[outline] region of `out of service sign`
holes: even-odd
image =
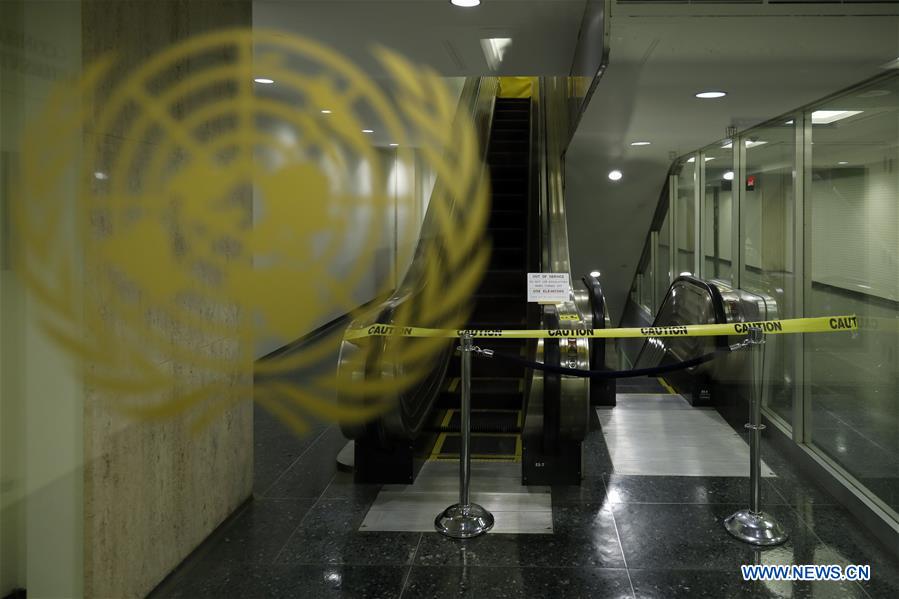
[[[570,298],[570,279],[568,273],[527,273],[527,302],[550,303],[556,303],[568,301]]]

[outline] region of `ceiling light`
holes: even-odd
[[[700,92],[695,94],[695,97],[702,99],[715,99],[723,97],[727,95],[727,92],[711,90],[709,91]]]
[[[694,163],[695,161],[695,157],[691,157],[685,162],[690,163]]]
[[[492,70],[497,70],[502,63],[505,54],[512,43],[512,38],[489,38],[480,40],[482,48],[488,67]]]
[[[687,271],[683,272],[681,272],[679,276],[692,276],[692,273]]]
[[[845,165],[849,164],[848,161],[839,161],[838,164],[841,165]]]
[[[793,125],[794,123],[794,119],[793,121],[792,119],[785,122],[786,125]]]
[[[374,131],[370,129],[363,129],[362,132],[367,134],[371,134],[375,132]]]
[[[109,176],[105,173],[101,171],[95,171],[94,174],[95,179],[100,180],[107,180]]]
[[[400,145],[397,143],[390,143],[389,146],[392,147],[397,147]]]
[[[622,179],[623,175],[621,171],[616,169],[609,172],[608,177],[611,181],[618,181]]]
[[[256,78],[255,77],[254,82],[262,84],[273,84],[275,80],[268,78]]]
[[[651,142],[647,141],[637,141],[629,143],[632,146],[646,146],[651,145]]]
[[[751,148],[756,147],[767,144],[768,143],[767,141],[759,140],[746,140],[744,144],[746,148]]]
[[[322,109],[321,112],[323,114],[331,114],[332,112],[331,110],[327,109]]]
[[[450,0],[453,5],[466,8],[475,7],[480,4],[480,0]]]
[[[862,111],[842,110],[820,110],[812,112],[812,123],[822,125],[831,124],[837,121],[862,113]]]
[[[734,172],[732,171],[726,171],[723,175],[723,179],[728,181],[732,181],[734,178]]]
[[[590,272],[590,276],[595,278],[600,276],[601,273],[599,271],[595,271],[595,270]]]

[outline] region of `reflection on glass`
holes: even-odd
[[[639,264],[638,272],[642,274],[641,284],[639,286],[639,304],[652,313],[654,309],[652,302],[652,293],[653,275],[651,265],[651,259],[648,245],[644,247],[644,251]]]
[[[657,271],[655,281],[657,291],[656,296],[659,303],[663,301],[669,285],[671,281],[670,262],[671,249],[670,244],[669,214],[667,211],[658,234]]]
[[[899,338],[896,331],[899,318],[899,197],[899,83],[895,77],[851,92],[813,108],[811,180],[807,185],[806,287],[805,301],[808,316],[854,312],[859,318],[863,330],[854,337],[831,335],[805,336],[806,393],[811,399],[811,443],[864,485],[887,508],[899,512]],[[831,115],[828,124],[821,121],[824,115]]]
[[[795,316],[794,303],[794,267],[793,244],[795,193],[794,177],[795,167],[795,118],[752,130],[738,139],[745,146],[746,178],[740,183],[743,187],[742,241],[744,254],[742,287],[764,297],[769,307],[768,318],[789,318]],[[797,341],[795,337],[770,337],[766,345],[766,390],[764,400],[773,411],[788,423],[792,423],[795,372],[794,359]]]
[[[694,221],[695,207],[695,188],[696,160],[695,155],[683,163],[676,169],[675,204],[676,208],[675,225],[675,245],[676,249],[675,270],[679,273],[685,272],[694,273],[695,225]]]
[[[734,177],[732,144],[728,142],[714,145],[706,149],[703,165],[705,175],[704,210],[702,227],[703,247],[702,276],[708,279],[714,279],[730,282],[732,278],[732,241],[731,228],[732,224],[733,196],[732,189]]]

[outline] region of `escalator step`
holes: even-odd
[[[475,460],[496,461],[519,461],[521,454],[521,440],[519,434],[487,433],[472,433],[470,444],[471,457]],[[461,446],[461,436],[456,433],[445,433],[439,441],[430,459],[443,460],[458,460]]]
[[[521,412],[517,410],[493,410],[473,409],[471,414],[470,431],[488,433],[515,433],[520,432],[521,422]],[[443,432],[459,432],[461,424],[461,412],[457,409],[452,409],[447,412],[439,430]]]

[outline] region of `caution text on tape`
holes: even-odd
[[[761,328],[765,334],[784,334],[853,331],[858,330],[858,318],[854,315],[844,315],[720,324],[678,325],[673,326],[600,329],[573,326],[565,328],[534,330],[484,329],[465,329],[451,330],[380,324],[375,324],[368,327],[348,330],[344,338],[350,339],[385,336],[457,338],[467,333],[474,338],[517,338],[521,339],[570,338],[632,338],[744,335],[753,327]]]

